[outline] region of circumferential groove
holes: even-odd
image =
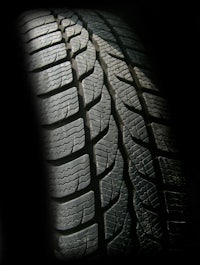
[[[90,158],[91,183],[90,187],[94,192],[95,196],[94,199],[95,215],[94,219],[98,225],[97,240],[99,247],[99,251],[103,257],[106,253],[106,249],[104,231],[104,221],[101,206],[100,192],[98,180],[95,180],[95,176],[97,176],[97,172],[96,168],[94,150],[94,143],[96,142],[107,133],[108,128],[107,128],[91,142],[92,137],[91,136],[90,125],[88,113],[84,99],[84,94],[82,84],[82,80],[91,75],[94,71],[94,66],[90,68],[91,69],[86,68],[85,72],[80,73],[80,67],[77,63],[77,57],[80,57],[82,53],[88,49],[84,49],[76,54],[73,54],[72,52],[70,40],[74,38],[67,38],[67,45],[69,49],[70,60],[72,65],[72,72],[74,81],[78,89],[79,101],[80,107],[80,111],[82,114],[84,119],[85,139],[86,140],[85,147]]]

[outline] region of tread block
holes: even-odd
[[[111,172],[108,173],[104,178],[100,180],[100,185],[101,199],[101,203],[102,207],[104,207],[117,197],[119,196],[123,180],[123,171],[124,165],[122,156],[119,150],[118,149],[117,154],[115,161],[115,164]]]
[[[104,82],[103,75],[103,71],[98,62],[97,60],[95,63],[94,70],[94,72],[85,78],[83,79],[82,83],[84,95],[84,98],[86,105],[90,103],[101,95]]]
[[[62,63],[49,68],[40,72],[36,73],[31,73],[32,76],[30,77],[35,90],[36,90],[36,94],[39,95],[44,94],[62,87],[71,83],[73,79],[72,74],[72,69],[71,64],[68,60],[67,62]]]
[[[109,129],[107,134],[100,140],[95,145],[95,156],[97,171],[97,175],[98,175],[104,172],[106,168],[107,168],[113,164],[116,158],[118,147],[118,133],[116,124],[114,120],[113,116],[110,117],[109,125]]]
[[[50,11],[41,9],[36,9],[34,10],[30,10],[23,12],[21,16],[20,15],[21,21],[20,25],[21,23],[22,27],[23,25],[30,22],[31,20],[38,19],[38,18],[50,15]]]
[[[119,198],[115,204],[108,210],[104,213],[105,231],[105,239],[108,239],[112,237],[116,233],[122,230],[123,228],[127,212],[128,194],[127,189],[124,182],[123,183],[121,187]]]
[[[115,43],[116,43],[116,39],[112,33],[108,30],[108,31],[104,29],[98,28],[100,29],[96,28],[96,29],[91,26],[90,25],[91,30],[92,28],[95,33],[94,32],[94,36],[96,35],[102,39],[103,39],[110,42]],[[102,24],[102,27],[105,28],[104,24]]]
[[[129,132],[126,128],[124,128],[123,133],[123,137],[125,146],[127,150],[129,157],[131,160],[135,168],[138,172],[138,174],[140,174],[148,176],[150,178],[155,178],[155,174],[154,170],[153,161],[150,151],[146,148],[134,142]]]
[[[73,37],[70,41],[72,52],[73,54],[76,53],[81,50],[87,47],[89,39],[89,36],[88,31],[83,28],[81,31],[81,34],[75,37]]]
[[[119,76],[118,69],[114,69],[114,71],[108,68],[109,80],[115,93],[116,100],[119,98],[123,103],[127,105],[136,109],[136,110],[140,110],[142,109],[136,90],[134,86],[128,83],[126,83],[126,80],[131,79],[128,81],[133,81],[131,77],[128,69],[126,64],[119,60],[119,69],[121,64],[121,71]],[[116,74],[115,76],[115,72],[116,70]],[[123,74],[123,75],[120,74],[124,73]],[[123,80],[120,79],[123,78]]]
[[[129,131],[132,137],[142,140],[142,141],[147,143],[149,142],[149,138],[148,136],[146,127],[145,122],[143,118],[140,114],[134,112],[128,109],[120,99],[119,96],[116,101],[116,106],[119,114],[122,120],[123,124]]]
[[[78,23],[72,26],[66,27],[64,31],[65,34],[64,34],[68,39],[81,33],[81,32],[83,28],[82,23],[79,19],[77,22]],[[63,25],[64,28],[65,26],[65,20],[63,20],[61,24]],[[63,24],[64,22],[64,26]],[[73,25],[73,22],[72,23]]]
[[[56,43],[61,42],[62,38],[61,32],[60,31],[56,31],[37,38],[32,40],[29,42],[28,42],[26,46],[27,46],[26,49],[28,53],[31,53],[47,46],[52,45]]]
[[[59,14],[58,19],[62,20],[61,21],[61,24],[63,28],[64,28],[68,27],[73,26],[78,22],[78,18],[77,15],[74,14],[69,12],[70,13],[64,14],[66,13]],[[66,17],[68,18],[65,18]]]
[[[148,254],[152,255],[153,254],[159,253],[161,252],[163,247],[162,247],[161,243],[155,240],[148,238],[144,232],[143,227],[139,224],[137,224],[136,230],[139,240],[141,248],[141,255],[146,254],[144,255]]]
[[[129,167],[129,172],[130,178],[132,182],[134,189],[140,199],[144,204],[152,207],[155,209],[160,207],[159,197],[156,185],[149,180],[144,179],[137,171],[131,161]]]
[[[34,28],[29,31],[28,32],[23,38],[25,42],[28,42],[34,39],[43,35],[48,34],[52,32],[54,32],[58,30],[58,24],[55,22],[51,22],[53,23],[46,24],[39,27]]]
[[[168,126],[156,123],[151,123],[151,126],[154,134],[155,142],[157,146],[157,148],[163,151],[171,152],[174,153],[178,152],[178,149],[175,138],[173,134],[172,128]]]
[[[87,49],[84,51],[78,54],[75,58],[77,65],[78,74],[79,78],[84,74],[93,69],[95,64],[96,58],[96,51],[93,45],[89,40],[88,42]]]
[[[98,248],[98,226],[96,223],[82,230],[77,232],[70,235],[67,235],[57,236],[57,246],[59,250],[59,252],[57,252],[57,256],[58,256],[62,259],[68,260],[72,260],[79,259],[92,253]]]
[[[79,105],[77,87],[73,87],[65,91],[59,93],[48,98],[46,98],[40,99],[39,103],[40,111],[40,118],[43,125],[46,124],[51,124],[67,118],[73,115],[79,111]]]
[[[119,255],[119,253],[125,254],[129,252],[130,252],[131,246],[131,238],[130,234],[131,230],[131,223],[132,225],[131,219],[129,214],[127,213],[121,232],[110,242],[109,242],[107,247],[108,255],[112,256]]]
[[[183,166],[181,162],[182,161],[167,158],[165,157],[160,157],[156,158],[158,159],[161,171],[164,184],[170,185],[173,186],[182,187],[186,186],[186,180],[184,176],[183,170]]]
[[[30,71],[46,66],[50,64],[58,61],[62,59],[66,58],[67,54],[66,49],[66,47],[64,43],[61,43],[47,48],[31,55],[28,56],[30,56],[29,65],[29,69]]]
[[[94,191],[90,191],[72,200],[63,203],[53,202],[52,207],[52,212],[54,221],[54,225],[56,229],[61,230],[66,230],[77,227],[81,224],[85,223],[93,218],[95,214],[94,201]]]
[[[50,195],[55,198],[61,198],[68,195],[72,194],[87,187],[90,183],[91,179],[90,172],[90,167],[89,156],[90,155],[86,154],[70,162],[63,164],[59,166],[50,166],[50,164],[48,168],[49,178],[49,184],[48,182],[49,187]]]
[[[40,17],[32,19],[32,20],[27,22],[21,27],[20,31],[23,33],[25,33],[32,29],[49,23],[54,22],[55,22],[55,19],[53,15],[46,15],[41,17]],[[23,20],[24,22],[24,17]],[[39,13],[38,14],[39,16]]]
[[[149,71],[145,69],[145,70],[139,67],[134,67],[134,69],[135,75],[138,80],[139,83],[141,87],[151,90],[159,91],[157,87],[157,86],[153,80],[152,73]]]
[[[163,98],[159,96],[154,95],[147,93],[143,93],[143,96],[145,100],[148,110],[149,114],[154,117],[163,119],[167,120],[171,120],[171,116],[169,112],[168,107],[167,101]]]
[[[88,26],[93,33],[94,31],[94,35],[100,37],[102,39],[112,42],[116,43],[116,39],[112,33],[111,32],[110,28],[105,24],[103,20],[100,20],[96,21],[96,17],[92,16],[89,20],[88,22]]]
[[[170,214],[175,213],[184,214],[184,216],[187,212],[187,209],[188,205],[187,200],[186,193],[179,192],[165,191],[164,194],[166,203],[167,211]]]
[[[127,64],[123,61],[119,59],[114,57],[111,55],[107,55],[106,59],[105,57],[105,62],[107,66],[107,71],[109,79],[110,82],[113,87],[116,87],[116,83],[118,83],[117,79],[118,80],[119,79],[131,82],[133,82],[133,79],[131,75]]]
[[[139,100],[138,97],[136,90],[134,86],[126,83],[118,79],[118,81],[117,82],[117,78],[115,78],[115,82],[114,83],[112,79],[112,86],[113,88],[116,92],[116,100],[118,100],[118,98],[126,105],[130,107],[132,107],[136,109],[137,110],[142,110],[142,108]]]
[[[161,239],[162,235],[162,231],[161,224],[160,215],[152,210],[153,211],[151,211],[143,206],[143,203],[139,197],[137,193],[134,193],[133,203],[138,221],[142,229],[144,234],[149,235],[156,238],[157,239]]]
[[[105,86],[104,86],[102,90],[101,100],[88,111],[89,115],[90,125],[91,135],[92,139],[96,137],[101,132],[109,125],[110,118],[111,112],[111,99],[109,94],[108,91]]]
[[[82,118],[80,118],[72,122],[61,127],[59,127],[53,130],[46,130],[45,133],[45,142],[46,156],[47,160],[56,160],[62,158],[75,152],[81,149],[85,146],[85,138],[84,123]]]
[[[110,36],[110,37],[112,41],[105,40],[105,39],[101,37],[97,34],[96,33],[96,29],[92,35],[92,39],[93,37],[94,42],[98,48],[100,52],[101,58],[108,64],[110,63],[107,61],[112,59],[109,59],[110,55],[121,58],[122,58],[123,60],[124,56],[118,44],[113,42],[114,41],[116,41],[117,40],[113,37],[115,36]],[[106,34],[110,34],[112,33],[108,33]]]

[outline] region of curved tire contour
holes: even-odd
[[[51,197],[51,209],[54,227],[54,243],[56,255],[62,259],[73,259],[88,256],[109,255],[113,256],[135,252],[154,254],[181,248],[180,239],[187,223],[185,181],[171,124],[171,120],[166,101],[156,85],[154,80],[150,61],[139,39],[132,29],[117,16],[103,11],[55,9],[56,10],[35,10],[24,13],[20,19],[20,30],[26,55],[26,61],[30,79],[37,101],[44,140],[45,154],[49,178],[48,184]]]

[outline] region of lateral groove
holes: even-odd
[[[98,135],[91,140],[91,143],[94,145],[98,143],[105,135],[107,135],[109,128],[109,124],[107,127],[100,132],[99,133]]]
[[[70,123],[82,117],[82,113],[80,111],[76,113],[70,116],[71,117],[64,118],[56,122],[49,124],[43,124],[41,125],[44,129],[49,130],[53,130],[57,128],[61,127],[68,124],[69,123]]]
[[[118,196],[117,196],[108,203],[103,209],[104,212],[107,212],[112,206],[116,204],[120,197],[119,193]]]
[[[65,63],[68,58],[69,57],[65,57],[65,58],[58,59],[57,57],[56,61],[48,63],[48,64],[43,66],[39,66],[36,68],[29,71],[31,73],[39,73],[43,71],[47,70],[52,67],[58,66],[63,63]]]
[[[82,231],[84,229],[89,227],[95,223],[95,218],[92,218],[92,219],[84,223],[79,224],[77,227],[72,228],[65,230],[57,229],[55,228],[56,233],[59,235],[69,235]]]
[[[85,106],[85,109],[88,111],[98,103],[102,100],[101,99],[102,95],[101,94],[98,96],[92,101]]]
[[[40,47],[38,44],[38,47],[32,43],[30,43],[32,47],[27,49],[29,49],[29,51],[31,50],[33,51],[29,52],[30,56],[36,54],[38,52],[40,52],[46,49],[54,46],[55,45],[65,43],[63,39],[56,38],[58,39],[56,41],[56,39],[51,41],[51,42],[48,43],[48,40],[42,40],[44,41],[42,42],[46,44],[41,44]],[[54,32],[57,33],[59,33],[59,31]],[[45,36],[46,38],[46,35]]]

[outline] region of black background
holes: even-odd
[[[198,255],[200,238],[200,220],[198,212],[200,210],[199,159],[199,93],[199,49],[200,39],[199,29],[200,20],[197,6],[192,2],[166,1],[122,0],[121,2],[107,1],[92,2],[86,1],[82,2],[76,1],[49,1],[5,2],[1,9],[1,76],[1,88],[0,92],[1,104],[1,156],[0,205],[0,246],[0,250],[3,254],[2,262],[9,265],[11,261],[23,263],[41,263],[48,264],[52,261],[50,253],[50,242],[48,237],[49,227],[47,226],[48,210],[46,202],[47,196],[45,190],[44,171],[40,146],[39,135],[35,114],[32,109],[32,103],[23,73],[22,66],[22,61],[15,30],[16,19],[23,10],[41,7],[68,7],[97,8],[111,11],[121,15],[127,22],[135,27],[145,46],[154,59],[154,67],[162,89],[170,103],[176,126],[176,133],[187,175],[189,184],[191,210],[190,219],[191,217],[190,245],[187,251],[187,258],[192,259]]]

